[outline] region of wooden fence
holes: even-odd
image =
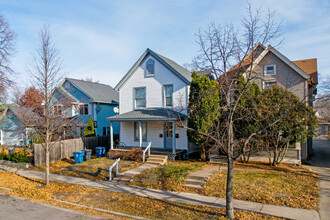
[[[87,149],[92,149],[95,153],[95,147],[102,146],[107,148],[108,151],[110,144],[110,136],[98,136],[96,137],[85,137],[60,141],[51,143],[50,152],[50,162],[55,162],[64,159],[68,159],[73,156],[73,152],[82,150]],[[34,166],[38,166],[45,163],[45,144],[34,144],[33,146]]]

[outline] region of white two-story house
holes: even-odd
[[[174,154],[179,150],[185,150],[189,153],[189,146],[186,132],[189,85],[191,78],[191,73],[187,70],[173,61],[149,49],[147,49],[116,86],[115,89],[119,91],[119,108],[120,114],[112,117],[107,118],[110,122],[110,131],[112,134],[112,126],[113,122],[120,122],[120,139],[126,146],[139,147],[146,147],[149,142],[152,142],[151,149],[168,149]]]

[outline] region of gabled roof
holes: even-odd
[[[311,59],[309,59],[293,61],[294,64],[296,65],[310,76],[313,84],[317,84],[318,83],[317,66],[317,59],[315,58]]]
[[[188,85],[192,80],[191,76],[191,72],[186,69],[178,64],[172,60],[164,56],[154,52],[148,48],[137,61],[125,75],[116,86],[114,89],[119,90],[121,86],[125,84],[125,83],[131,76],[144,60],[148,55],[152,55],[157,61],[161,63],[168,69],[184,82]]]
[[[77,99],[64,89],[61,87],[56,88],[54,91],[56,91],[60,93],[63,97],[65,97],[72,102],[76,102],[79,103],[79,100]]]
[[[306,79],[310,79],[310,76],[301,69],[286,57],[274,48],[269,45],[258,57],[253,63],[252,66],[252,68],[256,67],[266,55],[270,52],[272,53],[285,63],[299,74],[304,78]],[[251,69],[251,66],[250,67]]]
[[[35,126],[35,125],[43,119],[36,113],[32,111],[32,109],[26,107],[14,105],[15,106],[8,107],[8,111],[6,112],[10,111],[23,123],[27,126]]]
[[[265,48],[263,45],[259,44],[258,45],[256,45],[260,47],[265,49],[260,53],[260,55],[254,58],[253,59],[252,65],[250,65],[252,60],[250,56],[249,55],[245,58],[240,63],[236,65],[227,72],[235,76],[235,72],[240,71],[250,71],[250,70],[255,68],[263,59],[268,53],[271,53],[281,60],[295,71],[304,78],[306,79],[310,79],[312,77],[307,73],[294,62],[296,61],[291,61],[277,50],[271,46],[270,45]],[[255,48],[253,50],[257,48],[255,46]]]
[[[92,99],[92,102],[106,103],[113,104],[118,104],[119,102],[119,96],[118,92],[111,87],[111,86],[99,83],[85,81],[83,80],[74,79],[70,78],[66,78],[66,80],[70,82],[78,89],[86,95]]]
[[[152,121],[156,120],[159,121],[178,120],[181,118],[186,118],[186,115],[182,114],[171,109],[161,108],[148,108],[146,109],[136,110],[128,112],[118,115],[106,118],[108,119],[106,120],[115,121]]]

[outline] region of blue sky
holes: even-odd
[[[52,34],[57,47],[63,59],[63,71],[69,77],[80,79],[91,78],[114,87],[144,51],[149,48],[182,64],[190,62],[197,53],[198,47],[195,34],[199,28],[205,28],[212,21],[218,24],[228,23],[239,24],[245,12],[246,1],[234,0],[230,1],[226,0],[164,0],[122,0],[118,1],[110,0],[0,0],[0,11],[7,19],[12,29],[17,34],[16,43],[16,53],[12,59],[12,66],[18,73],[17,82],[22,86],[27,86],[31,84],[27,70],[32,60],[32,55],[39,45],[38,32],[43,25],[50,25]],[[262,5],[264,10],[268,8],[276,11],[278,20],[283,20],[284,41],[278,50],[292,60],[318,58],[318,71],[322,74],[330,75],[330,61],[329,57],[330,45],[330,1],[320,0],[266,0],[262,1],[251,1],[252,5],[257,6]]]

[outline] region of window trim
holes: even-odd
[[[151,58],[149,58],[146,62],[145,66],[146,64],[146,77],[154,77],[155,75],[155,60]],[[153,73],[151,73],[149,72],[147,66],[148,66],[148,62],[151,61],[152,61],[153,67]]]
[[[275,64],[271,64],[271,65],[265,65],[264,70],[264,75],[266,75],[271,76],[276,75],[276,65]],[[272,74],[267,72],[267,67],[271,67],[272,65],[274,67],[274,73]]]
[[[133,109],[143,109],[147,107],[147,89],[144,85],[144,87],[133,87]],[[145,101],[145,106],[143,107],[137,107],[136,104],[136,99],[135,97],[136,89],[145,89],[145,99],[144,97]]]
[[[78,104],[79,108],[79,115],[84,115],[89,115],[90,109],[88,108],[90,108],[88,103],[80,103]],[[80,106],[84,106],[87,105],[87,114],[85,112],[85,109],[83,114],[81,114],[80,107]]]
[[[143,128],[142,124],[145,123],[146,135],[144,136],[146,136],[144,139],[142,134],[142,142],[147,142],[148,136],[147,122],[145,121],[141,121],[142,133],[143,135]],[[134,124],[134,142],[139,142],[139,137],[136,137],[136,129],[140,129],[138,128],[139,126],[139,121],[135,121]]]
[[[163,93],[163,107],[166,108],[172,108],[174,103],[173,102],[173,93],[174,95],[173,88],[174,88],[173,84],[165,84],[161,87],[163,87],[162,90],[163,90],[162,95]],[[171,106],[167,106],[166,103],[166,96],[165,87],[167,86],[171,86],[172,88],[171,103],[172,105]]]
[[[63,104],[56,104],[54,105],[53,106],[53,111],[54,115],[59,116],[60,116],[64,115],[64,111],[63,108],[64,110]],[[60,110],[61,108],[61,113],[59,114],[57,114],[58,111],[58,109],[56,109],[57,111],[54,111],[56,110],[54,109],[59,107],[61,107]]]
[[[277,85],[277,82],[273,80],[274,81],[264,81],[263,84],[263,89],[269,89],[273,87],[267,88],[266,85],[267,83],[271,83]]]

